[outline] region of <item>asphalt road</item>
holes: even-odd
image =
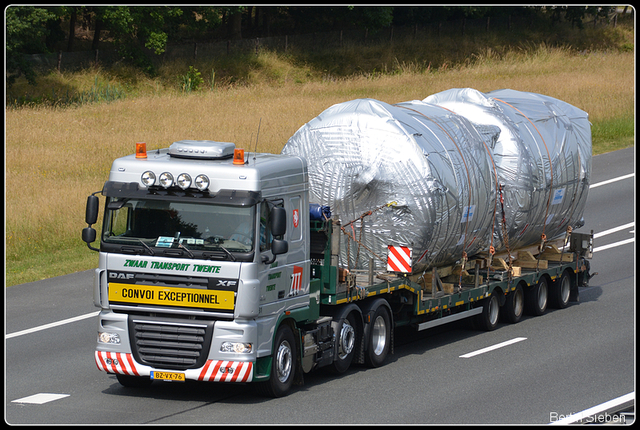
[[[252,385],[156,382],[146,389],[125,389],[114,377],[97,370],[93,356],[96,339],[97,310],[92,303],[93,271],[86,272],[5,288],[5,421],[11,424],[268,424],[280,423],[339,424],[369,423],[376,424],[494,424],[545,424],[635,391],[635,174],[635,156],[634,147],[594,157],[584,232],[593,229],[596,234],[592,271],[599,273],[580,294],[580,301],[563,310],[551,310],[539,317],[525,317],[517,325],[501,324],[494,332],[473,331],[465,321],[419,333],[398,331],[395,352],[386,365],[375,370],[357,366],[338,377],[319,371],[305,376],[305,384],[283,399],[260,398]],[[505,342],[506,346],[466,358],[460,356]],[[623,177],[613,183],[602,182]]]

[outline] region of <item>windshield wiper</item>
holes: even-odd
[[[185,246],[180,242],[178,242],[178,247],[184,249],[189,255],[192,259],[195,258],[194,254]]]
[[[217,248],[215,249],[221,249],[226,254],[228,258],[235,262],[237,259],[228,249],[221,245],[222,244],[216,243]],[[211,252],[203,252],[203,256],[207,259],[220,258],[219,254]]]
[[[237,261],[236,257],[227,249],[223,246],[219,244],[218,243],[218,247],[224,251],[230,258],[233,262]]]
[[[138,239],[141,243],[150,253],[153,257],[155,254],[155,253],[152,248],[147,245],[142,239]]]

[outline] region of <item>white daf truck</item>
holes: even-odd
[[[137,144],[136,153],[115,160],[104,188],[87,198],[86,227],[81,235],[89,248],[99,252],[99,265],[95,272],[94,304],[100,308],[95,359],[98,369],[116,375],[122,386],[143,386],[155,381],[212,381],[230,383],[258,383],[266,395],[284,396],[294,384],[303,383],[303,374],[326,365],[342,373],[354,362],[379,367],[393,350],[393,329],[399,325],[411,325],[420,330],[471,316],[482,328],[496,328],[499,314],[515,324],[526,309],[536,316],[544,313],[548,305],[561,308],[577,297],[577,287],[589,281],[588,259],[592,245],[592,235],[573,233],[566,252],[542,259],[545,264],[515,271],[511,268],[495,269],[476,261],[471,276],[457,277],[456,285],[447,284],[444,272],[434,268],[430,281],[391,269],[385,276],[350,273],[338,267],[339,247],[343,236],[339,223],[323,208],[311,218],[306,160],[297,156],[250,153],[246,156],[231,143],[208,141],[177,141],[168,148],[146,152],[145,144]],[[99,201],[98,193],[106,197],[99,247],[94,249]]]

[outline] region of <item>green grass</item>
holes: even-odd
[[[592,124],[593,155],[595,155],[629,147],[634,146],[635,142],[635,119],[633,115],[625,115],[625,116],[599,121]]]
[[[36,281],[81,271],[87,270],[93,267],[97,267],[97,253],[91,251],[78,239],[76,244],[44,253],[28,253],[16,261],[8,262],[5,273],[5,281],[7,287],[14,285]]]

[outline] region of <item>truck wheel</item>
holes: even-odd
[[[545,313],[547,307],[548,297],[548,280],[543,276],[533,288],[530,288],[525,296],[525,305],[529,313],[535,316],[539,316]]]
[[[569,302],[571,291],[572,286],[572,282],[570,272],[565,270],[560,278],[551,284],[550,291],[549,304],[553,307],[559,309],[563,309],[567,307]]]
[[[130,388],[142,388],[147,387],[151,385],[153,381],[150,377],[135,376],[129,375],[115,374],[118,381],[122,386]]]
[[[485,299],[483,305],[483,309],[481,313],[475,316],[474,322],[477,327],[483,330],[488,331],[494,330],[497,326],[499,317],[499,311],[500,307],[498,298],[496,294],[492,294],[489,298]]]
[[[368,344],[368,349],[365,358],[366,364],[370,367],[378,367],[382,365],[390,349],[391,337],[391,326],[389,313],[385,306],[379,306],[376,310],[373,317],[369,333]]]
[[[330,368],[335,373],[344,373],[349,367],[355,355],[356,347],[356,342],[358,337],[357,328],[353,314],[351,312],[342,322],[335,334],[337,346],[336,351],[336,356]]]
[[[293,383],[295,374],[295,366],[296,348],[295,339],[291,329],[288,325],[284,324],[279,327],[276,336],[273,353],[270,380],[260,383],[259,387],[263,393],[271,397],[282,397],[289,391]]]
[[[505,319],[510,323],[515,323],[519,322],[523,314],[524,308],[524,293],[522,285],[518,284],[515,290],[511,292],[507,295],[505,303],[503,307],[503,314]]]

